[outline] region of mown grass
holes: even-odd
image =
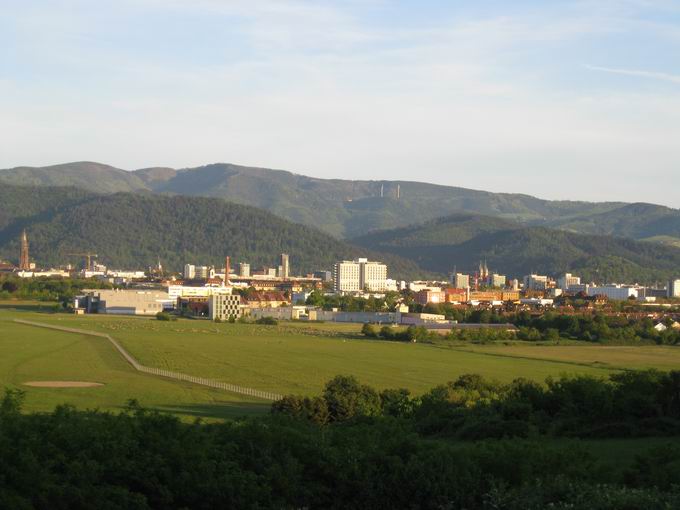
[[[418,394],[465,373],[477,373],[504,382],[520,377],[543,381],[549,376],[573,373],[607,377],[614,370],[630,368],[652,368],[668,369],[680,366],[680,349],[665,347],[608,347],[588,345],[538,346],[522,344],[449,346],[390,342],[364,339],[359,333],[360,325],[288,322],[273,326],[247,324],[218,324],[200,320],[158,321],[152,318],[101,316],[79,316],[49,313],[49,306],[38,312],[28,304],[15,307],[0,306],[0,384],[20,385],[24,381],[37,379],[88,380],[106,383],[102,388],[64,389],[28,388],[28,410],[46,410],[58,403],[69,402],[79,407],[121,408],[129,398],[136,398],[147,406],[190,415],[219,417],[265,409],[260,403],[223,392],[138,374],[125,364],[107,343],[94,338],[33,328],[12,323],[14,317],[110,333],[144,364],[279,393],[318,394],[329,379],[338,374],[351,374],[376,388],[405,387]]]
[[[78,317],[59,314],[39,314],[38,320],[110,333],[144,364],[224,381],[255,388],[283,393],[316,394],[330,378],[338,374],[351,374],[376,388],[405,387],[416,393],[421,393],[465,373],[477,373],[505,382],[520,376],[542,381],[547,377],[568,373],[583,373],[606,376],[609,371],[597,367],[530,359],[519,359],[451,349],[430,345],[369,340],[359,336],[359,325],[283,323],[278,326],[267,326],[248,324],[217,324],[205,321],[182,320],[175,322],[163,322],[152,319],[99,316]]]
[[[199,416],[211,419],[218,419],[267,411],[269,406],[265,402],[198,386],[149,376],[135,372],[120,356],[106,340],[88,336],[29,327],[11,322],[12,315],[0,311],[0,388],[19,388],[26,392],[25,411],[30,412],[50,411],[60,404],[70,404],[80,409],[98,409],[116,411],[123,409],[129,399],[136,399],[145,407],[174,413],[187,420]],[[86,381],[104,383],[101,387],[81,388],[38,388],[24,386],[26,381]]]

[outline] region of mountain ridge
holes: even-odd
[[[628,204],[617,202],[551,201],[519,193],[495,193],[472,189],[411,181],[321,179],[287,171],[220,163],[176,170],[168,167],[157,167],[128,171],[92,162],[81,162],[47,167],[22,167],[0,170],[0,182],[12,184],[47,185],[72,185],[100,193],[123,191],[217,197],[239,203],[260,207],[292,221],[316,227],[338,237],[352,238],[373,231],[405,226],[410,223],[425,221],[456,212],[466,212],[497,216],[526,224],[545,225],[562,222],[577,221],[581,218],[611,212]],[[397,200],[397,187],[401,189]]]

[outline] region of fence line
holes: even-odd
[[[240,394],[273,401],[281,399],[282,395],[271,392],[263,391],[214,380],[208,378],[198,377],[154,367],[148,367],[138,362],[121,344],[108,334],[91,331],[48,324],[14,318],[14,322],[30,326],[38,327],[98,337],[107,339],[121,355],[135,370],[152,375],[188,382],[195,384]]]

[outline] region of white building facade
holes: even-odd
[[[387,272],[387,266],[380,262],[369,261],[364,258],[360,258],[352,261],[342,261],[335,264],[333,272],[334,282],[334,288],[336,292],[360,292],[366,290],[370,292],[385,292],[386,288]]]

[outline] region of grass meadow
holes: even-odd
[[[27,411],[49,410],[59,403],[69,403],[81,408],[121,409],[131,397],[147,407],[173,412],[184,417],[200,416],[212,419],[266,411],[267,403],[221,391],[136,373],[104,339],[31,327],[11,322],[16,318],[109,333],[143,364],[273,392],[312,395],[320,392],[325,382],[337,374],[351,374],[376,388],[405,387],[417,395],[465,373],[476,373],[504,382],[520,377],[543,381],[548,377],[574,373],[605,377],[615,370],[638,368],[672,369],[680,366],[680,349],[669,347],[606,347],[594,345],[471,345],[455,346],[403,343],[364,339],[359,333],[360,325],[321,323],[281,323],[277,326],[246,324],[218,324],[201,320],[158,321],[153,318],[98,316],[77,316],[38,310],[32,303],[0,303],[0,386],[22,387],[27,393]],[[105,383],[100,388],[28,388],[23,383],[37,380],[71,380]]]

